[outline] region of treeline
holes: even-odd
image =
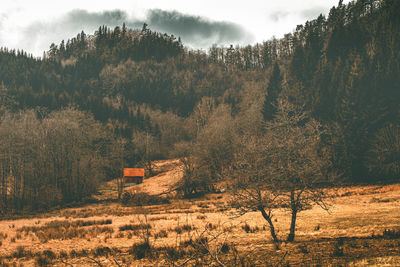
[[[286,99],[301,107],[331,130],[330,149],[334,168],[351,181],[377,181],[399,177],[394,168],[380,168],[396,161],[399,149],[396,142],[400,113],[400,17],[400,2],[393,0],[358,0],[343,6],[342,1],[331,9],[327,17],[322,16],[297,26],[295,32],[286,34],[283,39],[275,39],[251,46],[241,47],[212,47],[208,52],[185,49],[179,38],[150,31],[145,24],[141,30],[126,29],[125,25],[111,29],[103,25],[92,36],[82,32],[72,39],[51,45],[50,50],[40,60],[23,52],[5,49],[0,50],[0,73],[0,98],[2,105],[0,112],[8,114],[26,109],[41,110],[48,114],[70,106],[92,114],[95,121],[101,122],[108,132],[124,139],[124,161],[129,165],[146,162],[150,171],[152,159],[188,153],[186,147],[188,143],[196,149],[189,152],[197,158],[196,166],[207,166],[205,174],[203,168],[188,169],[199,173],[198,177],[214,178],[222,175],[225,164],[213,162],[213,158],[225,156],[226,163],[236,158],[232,148],[235,134],[242,136],[250,129],[258,133],[265,121],[273,121],[280,99]]]
[[[0,128],[1,141],[0,146],[0,207],[2,212],[6,213],[10,211],[32,209],[41,209],[60,204],[81,200],[95,192],[99,183],[108,175],[115,173],[112,155],[117,158],[113,151],[116,147],[113,135],[108,133],[102,124],[94,120],[92,116],[73,109],[66,109],[46,114],[32,110],[14,113],[5,113],[2,117]]]

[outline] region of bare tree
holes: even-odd
[[[155,157],[159,154],[159,148],[160,144],[159,140],[148,132],[142,131],[135,131],[132,138],[132,142],[135,148],[135,153],[140,162],[146,170],[147,174],[151,177],[154,173],[153,166],[153,161]]]
[[[269,224],[271,235],[275,243],[279,248],[279,239],[276,234],[273,222],[274,211],[278,208],[287,208],[291,214],[290,231],[287,240],[292,242],[295,237],[296,220],[298,212],[308,208],[313,203],[320,205],[324,209],[328,208],[325,202],[325,194],[322,186],[331,181],[334,176],[329,173],[330,162],[328,150],[322,146],[321,140],[325,132],[324,127],[301,108],[296,106],[285,100],[280,100],[276,117],[273,121],[266,123],[266,130],[264,136],[248,136],[241,142],[241,148],[238,153],[234,183],[233,182],[234,194],[232,204],[243,212],[258,210]]]
[[[384,175],[390,178],[398,178],[400,171],[400,125],[389,125],[384,128],[380,129],[371,143],[371,148],[368,155],[367,160],[367,167],[369,168],[370,172],[375,174]]]
[[[124,164],[125,146],[127,142],[128,141],[122,138],[117,138],[114,143],[115,147],[114,151],[113,149],[114,154],[115,164],[119,166],[118,167],[119,171],[118,172],[119,174],[116,180],[117,186],[118,196],[118,200],[120,200],[123,193],[123,190],[125,183],[123,171],[124,167]]]
[[[6,113],[0,120],[0,201],[5,209],[21,210],[25,208],[36,209],[46,208],[53,205],[57,205],[62,202],[79,201],[95,192],[100,181],[105,178],[104,167],[110,156],[106,153],[110,135],[106,133],[101,124],[88,114],[71,108],[53,112],[39,119],[36,112],[32,110],[14,114]]]

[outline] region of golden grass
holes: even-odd
[[[183,244],[200,237],[218,236],[217,243],[238,252],[244,259],[262,265],[266,259],[273,263],[289,263],[293,265],[342,264],[358,266],[369,265],[400,265],[400,258],[397,254],[400,248],[400,238],[383,236],[385,229],[400,230],[400,184],[381,186],[355,186],[328,190],[336,195],[331,202],[332,206],[329,213],[317,207],[299,213],[295,243],[282,243],[282,249],[278,251],[274,249],[266,222],[257,211],[238,217],[226,205],[229,196],[225,194],[211,194],[201,199],[187,200],[174,200],[169,204],[139,207],[125,207],[118,203],[107,202],[100,204],[93,204],[78,208],[66,208],[54,213],[43,214],[40,218],[9,220],[0,221],[0,262],[14,262],[23,263],[27,266],[35,266],[44,252],[55,257],[52,262],[61,266],[66,262],[81,266],[91,266],[96,265],[93,259],[106,266],[116,266],[114,259],[122,266],[133,265],[143,266],[161,264],[161,257],[159,262],[148,259],[135,259],[128,253],[133,245],[142,242],[147,229],[151,244],[156,248],[160,248],[161,254],[172,253]],[[162,172],[153,178],[145,179],[143,184],[129,188],[132,192],[141,190],[154,194],[165,192],[169,189],[168,176],[172,182],[179,178],[180,172],[177,161],[158,162]],[[278,210],[275,215],[278,236],[284,239],[289,231],[290,214],[283,210]],[[86,229],[82,235],[75,235],[65,238],[59,233],[59,229],[70,230]],[[18,257],[22,247],[33,256]],[[46,229],[51,229],[50,238],[44,239],[39,232],[45,233]],[[108,231],[97,231],[95,228],[109,227]],[[112,223],[105,226],[101,224],[107,220]],[[142,224],[149,224],[147,228],[136,226]],[[60,229],[55,227],[51,228],[51,224],[60,225]],[[227,257],[221,252],[221,257]]]

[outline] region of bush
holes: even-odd
[[[41,267],[50,266],[52,265],[52,261],[44,255],[39,255],[36,259],[36,265]]]
[[[52,251],[50,250],[44,250],[42,254],[47,258],[51,260],[53,260],[57,258],[56,254]]]
[[[101,247],[98,247],[94,250],[93,255],[97,257],[102,256],[107,256],[111,254],[112,252],[110,248],[109,247],[105,247],[99,246]]]
[[[196,229],[194,226],[187,224],[183,224],[185,225],[176,226],[175,228],[170,229],[170,230],[174,231],[179,234],[181,234],[183,232],[189,232]]]
[[[199,237],[195,239],[193,239],[191,238],[185,241],[181,242],[181,246],[185,248],[190,247],[194,249],[194,252],[195,250],[197,254],[204,255],[208,254],[209,241],[207,237]]]
[[[134,256],[135,259],[142,259],[148,257],[153,257],[153,253],[152,250],[153,250],[149,242],[145,242],[146,241],[137,244],[133,244],[132,248],[130,249],[129,253]]]
[[[260,230],[257,226],[253,227],[252,227],[246,223],[246,224],[242,226],[242,229],[247,233],[254,233]]]
[[[187,254],[188,253],[184,250],[178,247],[170,246],[164,246],[166,247],[161,247],[160,249],[168,260],[174,262],[186,256]]]

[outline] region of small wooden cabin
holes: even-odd
[[[125,186],[130,186],[135,184],[139,184],[143,182],[144,174],[145,172],[143,168],[124,168],[124,178]]]

